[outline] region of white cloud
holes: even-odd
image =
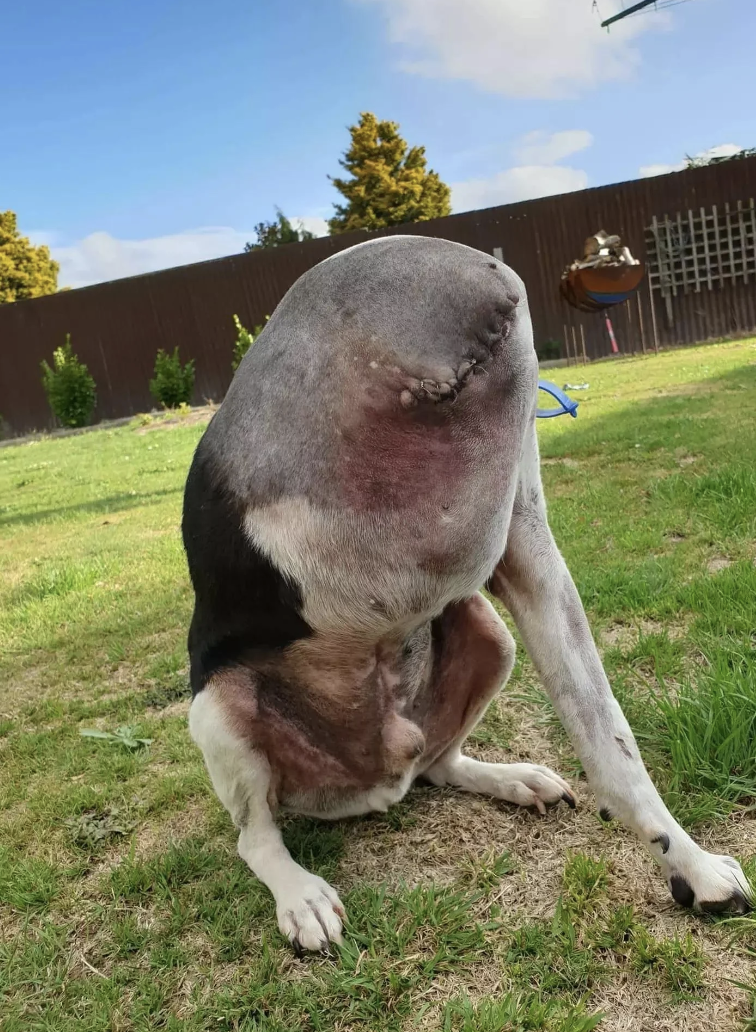
[[[514,167],[500,172],[489,178],[474,179],[452,184],[452,206],[455,213],[584,189],[588,184],[588,178],[585,171],[564,166],[533,165]]]
[[[227,227],[202,227],[174,234],[144,239],[120,239],[100,230],[71,244],[59,243],[60,237],[55,231],[31,230],[26,233],[34,244],[48,244],[52,257],[60,263],[59,285],[73,288],[217,258],[242,252],[246,242],[255,240],[254,230],[242,231]],[[304,216],[290,219],[295,226],[302,226],[319,236],[326,235],[328,228],[326,220],[318,216]]]
[[[741,152],[744,148],[738,145],[728,143],[726,144],[717,145],[697,153],[694,157],[701,158],[731,157]]]
[[[639,167],[639,173],[640,177],[647,178],[679,171],[685,167],[685,163],[683,162],[674,165],[670,164],[655,164]]]
[[[590,146],[593,142],[593,135],[588,130],[567,130],[550,134],[537,130],[524,135],[516,146],[514,151],[517,161],[524,165],[551,165],[569,156]]]
[[[709,159],[717,157],[730,157],[741,152],[744,148],[738,145],[726,143],[712,147],[696,153],[693,157],[700,159]],[[639,175],[644,178],[656,176],[683,170],[686,166],[686,162],[682,161],[675,164],[653,164],[639,167]]]
[[[476,178],[452,184],[452,207],[455,212],[468,211],[584,189],[588,184],[588,176],[584,170],[557,164],[558,161],[593,144],[592,134],[586,130],[567,130],[550,134],[537,130],[526,134],[513,145],[512,152],[518,164],[485,178]]]
[[[326,219],[318,216],[291,217],[290,221],[295,228],[308,230],[313,233],[318,238],[329,234],[328,223]]]
[[[664,14],[651,13],[617,23],[610,32],[600,29],[600,18],[588,0],[407,0],[355,0],[379,5],[385,16],[390,40],[406,48],[407,56],[402,65],[406,72],[432,77],[467,80],[488,91],[515,97],[556,98],[574,96],[603,82],[629,78],[640,63],[640,53],[629,41],[646,31],[668,23]],[[602,0],[601,13],[606,18],[620,9],[620,0]]]
[[[246,242],[254,238],[254,233],[235,230],[228,227],[205,227],[174,234],[138,240],[119,239],[103,231],[97,231],[70,245],[56,244],[57,234],[38,231],[28,234],[38,243],[48,243],[53,257],[61,266],[58,282],[62,286],[77,287],[216,258],[241,252]]]

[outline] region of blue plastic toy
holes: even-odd
[[[539,389],[551,395],[554,399],[560,403],[559,407],[544,409],[537,409],[536,416],[539,418],[549,418],[566,414],[570,414],[573,418],[577,417],[578,402],[570,398],[554,384],[548,381],[542,380],[538,380],[538,387]]]

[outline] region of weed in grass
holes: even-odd
[[[106,958],[125,958],[131,955],[140,954],[148,944],[152,938],[151,930],[138,920],[136,915],[128,913],[122,918],[116,918],[101,910],[99,917],[100,923],[105,923],[108,929],[108,938],[100,944],[100,954]]]
[[[700,998],[704,989],[703,972],[706,961],[701,949],[688,932],[686,936],[657,939],[641,926],[636,926],[631,936],[631,958],[634,969],[641,974],[652,973],[659,977],[676,1002]]]
[[[579,852],[568,857],[563,876],[563,906],[570,912],[584,914],[594,908],[597,902],[604,898],[607,886],[609,870],[607,861],[603,858],[595,859]]]
[[[102,847],[106,842],[114,837],[127,835],[135,828],[136,822],[131,820],[116,807],[109,806],[100,811],[92,810],[81,813],[74,817],[67,818],[64,823],[69,830],[73,843],[86,851],[91,853]]]
[[[505,976],[508,983],[528,987],[536,986],[544,997],[561,997],[575,1004],[605,980],[607,968],[600,955],[584,940],[581,927],[561,900],[552,919],[527,923],[515,931],[503,956]]]
[[[499,1000],[484,1000],[475,1005],[465,996],[446,1004],[442,1025],[444,1032],[589,1032],[599,1026],[603,1015],[599,1014],[588,1014],[583,1004],[573,1007],[554,1000],[544,1002],[537,993],[509,993]]]
[[[82,737],[103,740],[119,745],[128,750],[136,750],[144,748],[152,743],[152,739],[137,737],[139,730],[130,726],[120,726],[113,732],[82,728],[79,732]]]
[[[6,846],[0,846],[0,903],[4,903],[19,912],[42,912],[47,910],[52,902],[61,892],[63,879],[60,871],[51,864],[43,860],[27,857],[19,857]]]
[[[113,897],[123,901],[135,901],[155,899],[166,901],[171,898],[176,890],[188,882],[204,877],[226,866],[229,861],[216,849],[209,848],[204,841],[197,839],[186,839],[179,843],[172,843],[166,851],[144,861],[130,857],[125,860],[107,876],[108,886]]]
[[[495,889],[506,875],[513,873],[515,866],[509,853],[500,853],[490,850],[481,856],[465,856],[458,866],[459,878],[461,883],[471,890],[487,893]]]

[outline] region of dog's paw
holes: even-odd
[[[564,800],[573,810],[576,805],[575,797],[569,785],[558,775],[545,766],[523,763],[519,764],[501,764],[496,774],[494,785],[494,797],[527,807],[534,807],[542,814],[546,814],[546,807]]]
[[[305,951],[327,951],[332,943],[340,943],[343,939],[341,934],[345,917],[345,911],[337,893],[327,882],[317,876],[307,873],[305,878],[295,880],[277,902],[277,915],[280,932],[288,938],[297,953]]]
[[[673,897],[678,904],[705,913],[732,912],[738,914],[744,914],[753,907],[753,891],[738,862],[731,857],[711,854],[699,849],[684,863],[669,864],[665,873]]]

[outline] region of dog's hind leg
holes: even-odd
[[[737,862],[729,857],[709,854],[696,845],[669,813],[647,773],[630,727],[611,691],[596,648],[579,595],[549,529],[540,477],[535,427],[532,423],[525,441],[516,498],[504,554],[490,582],[491,589],[505,603],[513,615],[528,650],[585,769],[603,815],[617,817],[634,830],[660,864],[677,903],[705,911],[747,910],[752,892]]]
[[[275,898],[279,928],[296,949],[326,950],[331,942],[340,942],[345,909],[336,892],[330,885],[295,862],[286,848],[271,809],[274,794],[270,768],[263,753],[255,749],[234,725],[239,718],[240,707],[254,708],[254,692],[246,685],[240,690],[232,683],[234,674],[228,672],[218,674],[194,698],[190,711],[189,723],[192,736],[201,749],[215,790],[239,829],[238,852],[253,872],[270,890]],[[228,705],[227,694],[233,697],[233,708]]]
[[[512,670],[515,654],[514,639],[488,600],[479,594],[449,606],[435,623],[434,636],[438,653],[431,690],[431,706],[425,735],[437,755],[423,771],[423,777],[437,785],[449,785],[469,792],[485,794],[523,806],[531,806],[543,813],[548,805],[564,800],[571,806],[575,805],[569,785],[547,767],[524,763],[505,764],[485,762],[463,755],[460,747],[483,715],[492,698],[506,682]],[[438,755],[438,741],[448,740]]]

